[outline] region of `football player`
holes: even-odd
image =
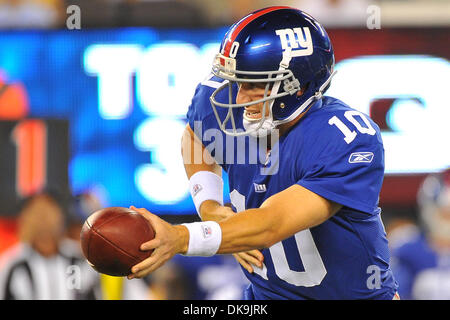
[[[259,10],[242,18],[229,29],[214,60],[211,76],[199,84],[187,114],[188,122],[182,142],[185,165],[195,206],[203,221],[173,226],[144,209],[136,209],[148,219],[155,229],[157,238],[142,245],[143,250],[156,249],[151,257],[133,267],[130,278],[146,276],[176,254],[208,256],[216,254],[235,254],[251,284],[245,291],[246,299],[394,299],[397,286],[390,268],[388,244],[378,205],[378,199],[384,175],[384,150],[379,128],[369,117],[335,98],[323,96],[334,73],[334,54],[331,42],[324,28],[311,16],[294,8],[277,6]],[[232,208],[223,205],[223,189],[222,170],[227,172]],[[198,159],[198,149],[203,156]]]
[[[427,176],[420,188],[418,194],[418,202],[420,222],[424,232],[417,231],[413,233],[409,232],[407,237],[403,238],[399,244],[392,247],[392,269],[399,283],[399,292],[403,299],[428,300],[450,300],[450,168],[443,172]]]

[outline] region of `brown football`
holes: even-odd
[[[97,271],[101,273],[113,276],[126,276],[131,273],[131,267],[150,256],[153,251],[141,251],[140,247],[143,243],[153,239],[155,235],[154,231],[149,222],[138,213],[127,208],[119,207],[109,207],[97,211],[88,217],[84,224],[80,235],[82,251],[89,264]]]

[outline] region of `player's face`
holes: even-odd
[[[264,98],[266,83],[251,83],[245,82],[239,84],[239,88],[236,99],[236,103],[246,103],[262,99]],[[258,120],[262,118],[263,103],[260,103],[245,107],[245,115],[247,119],[252,120]],[[268,117],[270,112],[268,107],[266,107],[266,117]],[[267,94],[271,94],[269,89]]]

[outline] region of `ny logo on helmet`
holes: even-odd
[[[313,45],[310,31],[308,27],[301,28],[296,28],[290,29],[290,28],[275,30],[276,34],[280,37],[281,44],[283,50],[291,49],[291,57],[307,56],[313,54]]]

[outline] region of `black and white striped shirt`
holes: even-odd
[[[18,244],[7,251],[0,260],[0,299],[5,300],[63,300],[96,299],[99,297],[99,278],[97,273],[78,255],[74,244],[66,240],[60,247],[60,253],[49,258],[43,257],[30,246],[26,244]]]

